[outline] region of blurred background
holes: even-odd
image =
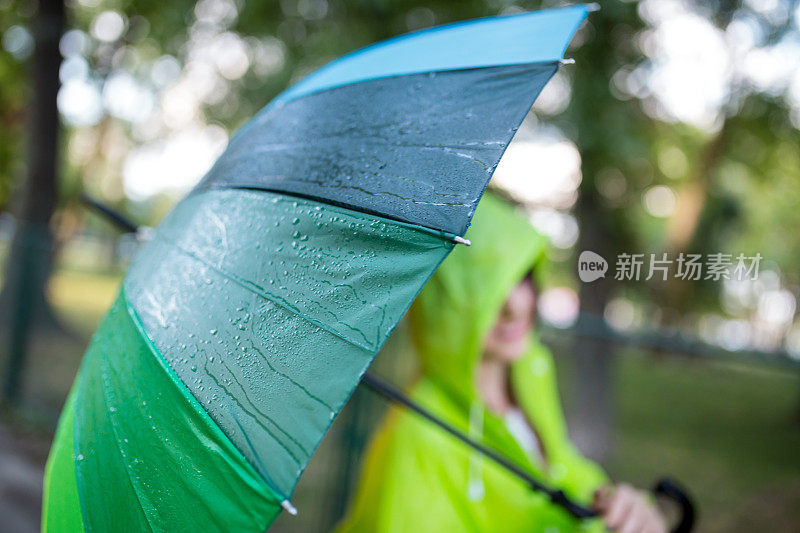
[[[562,67],[544,91],[506,153],[492,181],[527,207],[532,223],[551,239],[553,264],[539,302],[543,336],[555,353],[571,431],[580,448],[603,464],[613,478],[648,486],[661,474],[672,474],[690,488],[700,505],[700,531],[799,531],[800,523],[800,243],[800,13],[797,0],[643,0],[639,2],[604,1],[579,31],[568,53],[577,63]],[[81,202],[84,194],[110,204],[143,226],[153,226],[206,172],[237,128],[289,84],[341,54],[394,35],[452,21],[562,5],[558,2],[495,0],[436,1],[398,0],[0,0],[0,499],[0,531],[37,531],[43,467],[58,415],[91,334],[114,297],[138,241]],[[386,405],[381,398],[359,388],[317,453],[293,497],[300,516],[280,518],[275,531],[326,531],[340,518],[357,475],[360,452]],[[762,254],[757,280],[685,280],[642,275],[639,280],[614,280],[616,256],[623,254]],[[401,327],[376,361],[378,372],[401,384],[415,371]],[[577,256],[590,249],[609,260],[609,274],[589,285],[578,281]]]

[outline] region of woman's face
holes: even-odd
[[[533,283],[530,277],[526,277],[516,285],[509,295],[499,314],[496,323],[486,339],[484,350],[484,358],[511,363],[518,359],[524,354],[528,334],[534,324],[536,304],[536,295]]]

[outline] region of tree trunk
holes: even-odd
[[[608,343],[593,335],[585,335],[598,327],[597,320],[602,320],[605,306],[609,298],[614,269],[614,259],[610,254],[608,237],[605,233],[600,207],[593,192],[583,188],[576,211],[580,226],[579,252],[589,249],[603,256],[609,263],[609,269],[605,277],[589,283],[581,283],[579,292],[580,300],[580,310],[573,359],[575,365],[574,404],[571,415],[572,438],[576,446],[588,457],[600,461],[608,458],[612,448],[611,438],[613,425],[612,385],[613,353]]]
[[[59,69],[61,61],[59,45],[64,19],[64,5],[62,0],[40,0],[33,31],[35,46],[30,65],[30,100],[28,108],[28,140],[26,150],[26,176],[15,203],[16,226],[5,270],[5,281],[0,301],[0,320],[8,324],[8,363],[3,392],[6,400],[13,402],[18,399],[24,364],[33,321],[42,318],[53,321],[45,295],[46,284],[52,261],[53,236],[49,224],[55,208],[57,196],[57,177],[59,117],[56,103],[59,86]]]

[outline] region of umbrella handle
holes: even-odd
[[[666,477],[658,480],[652,489],[654,495],[664,497],[673,501],[679,506],[681,513],[680,521],[669,531],[673,533],[691,533],[696,519],[696,512],[694,504],[687,490],[675,480]],[[559,490],[550,494],[550,499],[576,517],[582,519],[594,518],[599,516],[596,510],[576,503]]]
[[[673,533],[689,533],[693,528],[696,518],[696,513],[695,506],[687,490],[675,480],[667,477],[659,479],[651,491],[658,496],[662,496],[675,502],[679,507],[681,511],[681,517],[677,525],[670,531]]]
[[[671,529],[669,533],[691,533],[696,519],[696,512],[694,504],[687,490],[675,480],[666,477],[658,480],[652,489],[653,495],[665,497],[676,503],[680,509],[681,515],[679,522]],[[562,491],[554,491],[550,495],[552,501],[562,507],[575,517],[582,519],[598,517],[597,511],[591,508],[582,506],[569,499]]]

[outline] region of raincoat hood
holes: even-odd
[[[484,343],[512,289],[526,275],[535,269],[538,273],[545,257],[546,239],[534,229],[517,209],[493,193],[487,192],[479,205],[466,236],[473,242],[471,246],[458,246],[442,264],[415,301],[409,313],[411,336],[425,376],[446,390],[458,401],[470,404],[478,397],[474,379],[476,368],[482,357]]]

